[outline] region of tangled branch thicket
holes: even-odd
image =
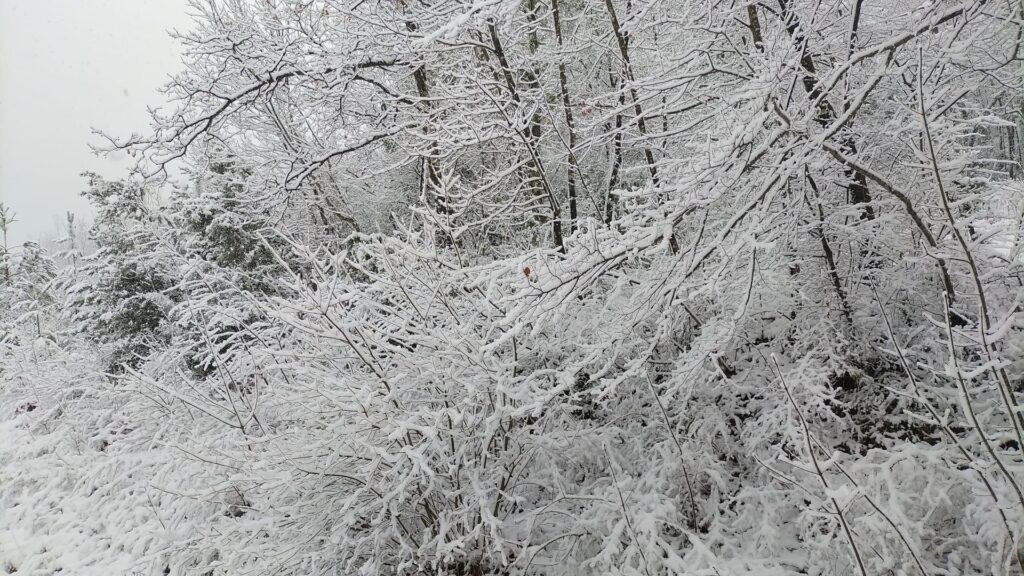
[[[1021,574],[1024,569],[1024,330],[1024,186],[1021,171],[1024,124],[1024,5],[1020,1],[704,0],[488,0],[480,1],[194,0],[195,28],[180,35],[185,65],[165,88],[172,106],[154,113],[152,133],[107,142],[139,159],[138,173],[120,182],[90,176],[87,194],[97,209],[91,255],[69,241],[59,272],[40,248],[4,249],[0,405],[0,571],[21,573],[503,575]],[[164,180],[169,164],[184,168],[187,178],[173,187]]]

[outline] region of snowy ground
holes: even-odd
[[[5,387],[0,388],[0,574],[39,576],[59,573],[77,575],[144,574],[135,558],[159,532],[153,529],[154,512],[149,505],[139,475],[133,473],[131,460],[114,447],[120,418],[114,409],[100,416],[108,422],[100,433],[86,434],[78,415],[91,404],[89,395],[84,394],[86,384],[98,385],[87,358],[49,354],[37,348],[32,358],[20,358],[24,371],[19,374],[5,374]],[[128,541],[137,541],[135,550],[124,545]],[[146,464],[141,460],[135,461],[135,469]],[[107,478],[119,478],[114,484]]]

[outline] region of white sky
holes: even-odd
[[[14,208],[19,221],[13,228],[12,241],[19,242],[52,232],[67,210],[88,214],[88,205],[79,195],[85,184],[79,174],[87,169],[115,179],[125,173],[126,160],[96,158],[87,145],[100,142],[91,132],[92,126],[120,136],[148,128],[147,106],[159,106],[164,100],[156,91],[179,66],[179,47],[165,32],[171,29],[188,29],[190,22],[186,0],[0,0],[0,200]]]

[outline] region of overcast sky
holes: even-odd
[[[92,126],[122,136],[148,127],[147,105],[161,105],[162,97],[156,91],[179,66],[179,49],[166,30],[189,28],[186,0],[0,0],[0,201],[12,206],[19,216],[12,235],[15,242],[33,239],[54,229],[54,218],[69,210],[86,214],[89,208],[79,194],[85,184],[79,173],[88,170],[113,178],[124,174],[126,160],[96,158],[87,146],[98,141],[91,133]]]

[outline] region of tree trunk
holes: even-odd
[[[561,251],[565,251],[564,241],[562,232],[560,208],[547,179],[538,153],[532,125],[522,129],[512,126],[518,132],[530,156],[530,164],[535,177],[548,201],[552,215],[552,231],[554,240]],[[492,48],[498,60],[506,86],[518,110],[522,108],[522,101],[499,37],[494,20],[489,20],[488,29],[492,43]]]
[[[567,130],[569,139],[568,143],[569,151],[568,155],[569,167],[567,171],[567,186],[569,205],[570,228],[573,233],[576,229],[578,216],[577,203],[576,176],[579,172],[575,151],[577,143],[577,137],[568,87],[566,69],[563,53],[559,59],[558,67],[561,96]],[[560,50],[564,48],[559,0],[552,0],[552,14],[555,36]]]
[[[628,84],[640,135],[645,140],[644,149],[644,154],[647,162],[654,186],[658,187],[660,183],[653,154],[646,142],[647,129],[645,119],[635,86],[635,79],[629,55],[628,41],[621,29],[612,0],[605,0],[605,4],[623,63],[626,84]]]
[[[778,0],[785,26],[800,55],[800,62],[804,72],[802,83],[812,103],[822,96],[812,55],[807,45],[807,40],[803,34],[797,14],[790,10],[786,0]],[[864,204],[861,219],[870,220],[874,218],[873,209],[870,205],[871,199],[866,176],[861,172],[844,165],[844,172],[850,182],[848,187],[849,195],[849,203],[855,205]],[[826,98],[820,98],[816,120],[821,126],[827,126],[837,119],[837,114]],[[856,156],[858,146],[851,136],[845,136],[839,141],[840,147],[847,156]],[[859,21],[859,8],[855,14],[856,19],[851,32],[851,44],[856,35],[856,28]]]

